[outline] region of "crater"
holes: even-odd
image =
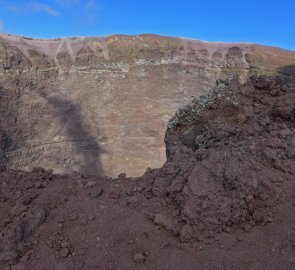
[[[244,77],[249,75],[254,67],[264,62],[257,61],[260,47],[244,44],[237,45],[218,43],[212,43],[168,37],[144,35],[137,38],[126,36],[113,36],[100,38],[37,40],[5,35],[0,35],[0,107],[1,111],[0,122],[0,163],[5,165],[10,169],[30,170],[35,167],[52,168],[56,173],[78,171],[87,174],[95,174],[115,176],[123,172],[130,176],[141,176],[147,167],[160,168],[166,160],[164,139],[168,121],[178,110],[193,99],[205,94],[216,85],[217,79],[232,76]],[[288,59],[288,66],[295,64],[295,55],[281,50],[277,59]],[[198,130],[184,135],[183,140],[188,144],[192,144],[192,138]],[[274,58],[272,71],[279,72],[282,65]],[[193,51],[206,57],[206,61],[201,57],[188,57]],[[90,49],[95,45],[105,44],[102,51]],[[188,47],[188,43],[190,48],[184,59],[183,54]],[[102,52],[108,52],[109,57],[104,57]],[[247,63],[244,55],[250,56]],[[137,75],[144,70],[144,76]],[[212,59],[206,56],[214,54]],[[249,62],[254,61],[249,67]]]

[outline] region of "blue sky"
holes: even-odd
[[[187,37],[211,41],[238,42],[251,42],[281,47],[295,50],[295,0],[201,0],[180,1],[172,0],[89,0],[30,0],[26,1],[20,0],[0,0],[0,32],[23,35],[32,37],[45,38],[72,36],[98,36],[116,33],[129,34],[152,33],[171,36]]]

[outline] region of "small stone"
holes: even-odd
[[[83,173],[81,173],[81,177],[84,179],[90,178],[91,176],[87,174]]]
[[[191,242],[194,239],[194,235],[192,227],[190,225],[186,224],[187,225],[184,225],[180,231],[179,236],[180,241],[183,243]]]
[[[172,214],[173,217],[176,217],[180,215],[180,211],[181,210],[177,209],[173,211]]]
[[[93,215],[89,215],[88,219],[90,220],[88,221],[94,221],[95,220],[95,216]]]
[[[125,179],[126,177],[126,173],[120,173],[118,176],[119,179]]]
[[[107,205],[103,204],[99,204],[98,208],[99,206],[99,209],[103,210],[107,208]]]
[[[53,174],[53,170],[46,170],[46,171],[43,176],[43,179],[46,180],[52,180],[54,176]]]
[[[236,237],[238,241],[243,241],[245,239],[241,236],[239,235]]]
[[[146,259],[145,255],[141,253],[138,253],[134,255],[134,261],[137,263],[144,263]]]
[[[30,260],[31,256],[33,253],[33,251],[31,250],[29,251],[22,256],[21,261],[24,262],[28,262]]]
[[[41,189],[45,187],[43,183],[39,182],[37,182],[36,181],[35,186],[37,189]]]
[[[262,155],[263,159],[270,161],[274,161],[276,158],[276,153],[269,147],[268,147],[262,151]]]
[[[266,217],[265,220],[267,222],[273,222],[273,218],[271,217]]]
[[[61,247],[64,248],[68,248],[69,246],[69,242],[68,241],[64,241],[61,243]]]
[[[224,232],[229,233],[230,231],[230,227],[226,226],[223,226],[222,229]]]
[[[22,240],[24,241],[42,224],[43,224],[46,219],[47,215],[48,214],[46,209],[41,207],[31,210],[28,214],[28,215],[24,221],[22,227],[23,230],[22,235]]]
[[[58,227],[62,228],[63,227],[63,223],[61,222],[59,222],[58,225]]]
[[[164,243],[159,247],[162,249],[166,248],[166,247],[170,246],[170,243],[164,242],[166,243]]]
[[[64,248],[60,251],[60,255],[65,258],[66,257],[70,254],[68,253],[70,253],[68,248]]]
[[[81,188],[85,187],[84,186],[83,180],[81,179],[79,179],[78,182],[78,186]],[[64,175],[63,174],[63,176],[64,176]]]
[[[85,255],[85,251],[83,250],[79,250],[78,253],[80,255]]]
[[[44,168],[40,167],[36,167],[32,169],[32,172],[41,173],[45,173],[46,171]]]
[[[97,188],[92,188],[89,192],[88,194],[90,198],[96,198],[100,197],[103,193],[103,189],[100,187],[95,187]]]
[[[170,218],[166,216],[158,214],[156,214],[153,221],[155,224],[160,226],[164,228],[169,231],[172,231],[174,226],[173,225],[173,220]]]
[[[244,224],[242,227],[245,232],[250,232],[252,230],[252,226],[249,224]]]
[[[87,187],[92,187],[96,185],[96,182],[94,181],[90,181],[86,183],[86,187],[89,188]]]
[[[120,198],[120,194],[119,190],[112,190],[109,195],[110,198],[113,199],[119,199]]]

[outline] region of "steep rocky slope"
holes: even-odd
[[[38,166],[51,168],[58,172],[69,172],[74,170],[87,173],[115,176],[122,172],[132,176],[141,176],[147,167],[159,167],[166,161],[164,139],[167,123],[177,110],[192,99],[206,93],[214,86],[217,79],[224,79],[231,75],[238,75],[241,82],[245,82],[248,74],[277,73],[291,78],[294,74],[295,53],[275,48],[249,44],[234,44],[212,43],[186,39],[163,37],[151,35],[131,36],[114,36],[95,38],[72,38],[49,40],[37,40],[7,35],[0,35],[0,162],[11,168],[28,170]]]
[[[183,106],[169,122],[165,137],[167,152],[167,161],[161,169],[148,168],[142,177],[129,178],[122,174],[116,179],[96,177],[77,173],[63,175],[53,174],[51,170],[36,168],[31,172],[10,171],[2,167],[0,171],[0,268],[13,270],[38,269],[221,269],[294,269],[295,265],[295,93],[295,84],[284,80],[280,77],[254,77],[242,85],[236,77],[220,81],[208,94]]]

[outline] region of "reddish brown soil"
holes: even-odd
[[[41,168],[28,172],[0,170],[0,269],[156,269],[295,269],[295,263],[295,104],[295,86],[279,79],[267,78],[256,78],[241,86],[236,80],[220,82],[212,94],[181,109],[170,123],[166,136],[168,161],[161,169],[148,169],[142,178],[126,178],[123,173],[116,179],[77,174],[65,175],[56,175]]]

